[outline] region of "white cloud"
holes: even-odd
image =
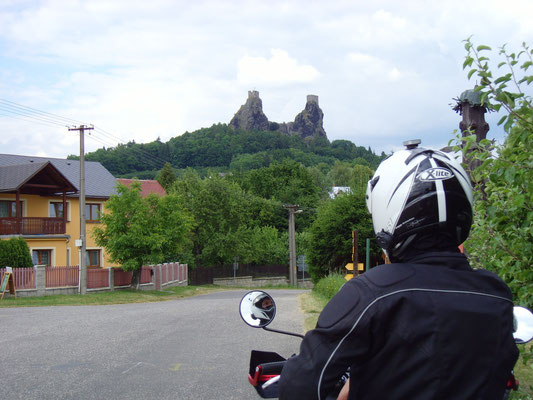
[[[407,72],[401,71],[398,67],[383,59],[365,53],[353,52],[348,55],[349,64],[353,69],[354,78],[360,80],[368,81],[368,79],[372,79],[378,81],[385,79],[392,82],[407,78],[412,78],[415,74],[412,72]]]
[[[149,142],[160,136],[162,140],[220,122],[228,122],[244,101],[248,90],[259,90],[267,117],[276,122],[290,121],[304,107],[306,94],[318,94],[325,115],[323,124],[330,139],[347,138],[361,145],[385,150],[418,132],[423,132],[423,139],[445,142],[447,134],[457,127],[459,119],[448,106],[452,98],[473,85],[461,68],[464,56],[462,40],[473,34],[477,44],[486,44],[496,48],[506,42],[514,51],[522,41],[533,43],[533,26],[530,22],[533,6],[532,0],[509,0],[505,2],[451,0],[436,2],[418,0],[361,2],[342,0],[319,2],[300,0],[244,1],[186,0],[90,0],[0,0],[0,97],[39,109],[94,124],[127,140]],[[76,142],[70,143],[63,128],[55,130],[8,117],[0,119],[0,151],[28,154],[44,151],[60,157],[77,151]],[[88,146],[101,147],[101,143],[88,141]]]
[[[319,74],[316,68],[311,65],[300,65],[296,59],[290,57],[287,51],[279,49],[272,49],[270,58],[246,56],[242,57],[238,62],[238,73],[237,78],[240,83],[246,85],[282,85],[294,83],[307,83],[312,82],[318,78]]]

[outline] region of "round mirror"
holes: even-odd
[[[515,331],[513,335],[517,344],[523,344],[529,342],[533,337],[533,313],[528,309],[523,307],[515,306],[513,311],[514,317]]]
[[[261,328],[266,326],[274,319],[276,308],[274,301],[270,295],[262,291],[250,291],[244,295],[240,303],[240,307],[239,309],[241,317],[245,323],[252,327]]]

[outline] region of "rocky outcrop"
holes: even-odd
[[[297,115],[291,129],[291,134],[297,134],[305,139],[316,137],[322,137],[327,138],[326,133],[323,128],[323,117],[324,115],[318,104],[318,96],[308,95],[306,105],[303,111]]]
[[[249,91],[246,103],[242,106],[231,120],[229,125],[235,129],[249,130],[278,131],[290,135],[297,135],[308,140],[319,137],[327,139],[326,133],[323,127],[323,113],[318,104],[318,96],[308,94],[305,109],[296,116],[294,122],[282,123],[270,122],[263,112],[262,107],[262,102],[257,91]]]
[[[269,130],[269,121],[262,109],[262,102],[259,96],[259,91],[248,91],[248,98],[245,104],[240,107],[240,108],[230,122],[230,126],[236,129],[249,130],[260,130],[262,131]]]

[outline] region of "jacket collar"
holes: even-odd
[[[465,255],[458,251],[456,252],[429,252],[421,254],[414,256],[405,262],[416,264],[421,264],[443,266],[454,269],[471,270],[471,268]]]

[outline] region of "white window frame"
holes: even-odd
[[[93,201],[89,199],[87,199],[85,204],[86,206],[89,204],[98,204],[100,207],[100,218],[103,214],[104,210],[104,206],[105,202],[99,201]],[[87,215],[85,215],[86,220],[89,224],[94,223],[100,223],[100,219],[96,220],[93,220],[87,219]]]
[[[100,252],[99,255],[100,263],[99,267],[102,268],[104,268],[104,263],[103,265],[104,257],[103,258],[104,251],[102,247],[88,247],[87,246],[86,251],[94,250],[92,251],[97,250]],[[89,266],[88,263],[87,266]]]
[[[51,251],[50,258],[50,266],[56,266],[56,247],[52,247],[46,246],[48,247],[30,247],[30,253],[32,257],[32,264],[33,262],[33,251],[36,250],[46,250]]]

